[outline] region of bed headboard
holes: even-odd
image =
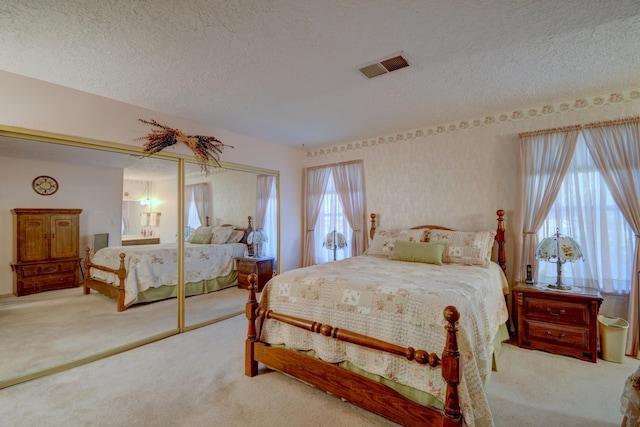
[[[241,241],[241,242],[246,244],[247,243],[247,239],[250,232],[253,231],[252,226],[252,217],[248,215],[248,221],[247,226],[246,228],[242,228],[238,227],[233,224],[222,224],[222,227],[233,226],[234,230],[243,231],[244,233],[243,237]],[[207,219],[207,225],[208,223],[208,218],[210,217],[206,217]],[[252,245],[247,245],[250,246]]]
[[[501,209],[496,211],[497,219],[497,226],[495,240],[498,246],[498,250],[497,261],[503,271],[506,275],[506,257],[504,245],[505,243],[505,235],[504,218],[505,211]],[[377,215],[374,213],[370,213],[371,223],[369,234],[371,239],[374,237],[377,226],[377,220],[376,222]],[[420,229],[424,228],[448,230],[453,231],[452,229],[437,225],[418,225],[420,226],[411,227],[411,229]]]

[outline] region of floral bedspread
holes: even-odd
[[[261,305],[267,309],[349,330],[406,347],[411,347],[441,354],[445,344],[445,320],[442,312],[447,305],[454,305],[460,313],[458,340],[461,355],[463,375],[459,389],[462,412],[467,426],[492,426],[493,422],[481,379],[489,373],[492,367],[493,342],[499,326],[509,318],[503,292],[509,286],[500,267],[493,262],[488,268],[453,264],[437,265],[396,261],[381,257],[363,255],[345,260],[289,271],[273,278],[261,293]],[[268,319],[262,329],[262,341],[274,344],[282,344],[298,350],[315,350],[318,357],[333,364],[347,360],[360,368],[392,380],[427,392],[444,402],[445,386],[440,369],[432,369],[393,355],[384,354],[339,341]]]
[[[156,245],[122,246],[104,248],[98,251],[92,259],[93,263],[115,269],[119,268],[119,253],[126,253],[125,266],[127,273],[125,281],[125,306],[137,302],[138,293],[153,287],[159,287],[164,285],[175,286],[178,282],[177,255],[177,246],[174,242]],[[189,283],[212,279],[230,274],[234,266],[234,258],[243,256],[247,245],[241,243],[223,244],[197,244],[185,243],[185,283]],[[118,281],[117,275],[92,268],[88,274],[93,278],[117,285]]]

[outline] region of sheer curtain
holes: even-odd
[[[333,169],[330,174],[325,193],[322,202],[322,206],[316,223],[314,228],[315,250],[314,264],[319,264],[333,261],[334,251],[324,246],[324,240],[328,233],[334,230],[344,236],[348,246],[345,248],[336,250],[336,260],[341,260],[351,256],[352,238],[353,234],[351,226],[343,208],[341,198],[336,188]]]
[[[127,235],[130,234],[130,203],[124,202],[123,203],[123,210],[122,223],[123,227],[122,232],[123,235]]]
[[[205,224],[207,223],[206,219],[209,214],[209,183],[198,183],[198,184],[185,185],[185,218],[189,218],[190,210],[192,206],[192,202],[196,210],[197,216],[201,224]]]
[[[255,229],[262,228],[268,239],[262,247],[263,254],[267,256],[276,257],[276,245],[277,239],[275,235],[277,228],[275,211],[277,207],[275,200],[276,191],[275,186],[276,181],[275,176],[269,175],[257,175],[257,181],[256,204],[256,216],[254,224]]]
[[[516,252],[521,254],[520,258],[516,257],[515,272],[514,276],[516,281],[524,281],[525,268],[527,264],[535,265],[535,250],[538,244],[537,232],[545,220],[551,207],[555,200],[575,149],[578,136],[579,128],[562,132],[545,132],[525,134],[521,134],[521,155],[522,171],[521,180],[523,187],[521,193],[522,224],[523,224],[521,245],[516,242]],[[533,273],[537,275],[537,268]]]
[[[345,256],[345,248],[335,255],[337,260],[347,256],[361,255],[366,250],[368,243],[368,234],[366,230],[366,217],[364,171],[362,161],[353,161],[306,169],[306,184],[305,240],[304,265],[306,266],[333,260],[333,254],[321,246],[326,234],[334,230],[345,235],[348,241],[347,252]]]
[[[627,238],[633,240],[628,242],[627,248],[634,248],[630,270],[631,278],[631,283],[629,305],[629,319],[631,332],[627,336],[626,353],[637,357],[639,345],[638,336],[639,329],[638,308],[640,265],[640,140],[638,127],[640,119],[636,118],[625,122],[615,123],[608,126],[589,126],[584,129],[585,140],[590,153],[615,201],[631,230]]]
[[[571,236],[580,244],[584,259],[563,265],[563,278],[566,283],[599,290],[604,294],[628,294],[630,282],[629,273],[632,267],[634,236],[624,217],[616,205],[602,175],[598,170],[582,136],[580,134],[573,157],[555,201],[544,224],[538,232],[538,237],[542,238],[552,235],[558,229],[560,233]],[[539,262],[537,268],[539,273],[538,280],[544,283],[555,283],[557,272],[556,263]]]
[[[345,215],[353,232],[351,237],[350,252],[351,256],[362,255],[368,246],[368,234],[366,231],[366,226],[367,222],[365,208],[365,191],[363,161],[355,161],[332,166],[332,172],[335,183],[336,190],[339,195]]]
[[[305,229],[304,238],[303,266],[307,266],[315,264],[315,235],[314,237],[315,228],[322,205],[324,196],[331,171],[331,169],[326,167],[315,167],[305,169],[305,179],[304,196],[305,200],[304,231]]]

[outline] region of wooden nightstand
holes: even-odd
[[[571,291],[562,291],[548,290],[542,286],[519,284],[513,289],[518,329],[518,346],[523,348],[545,350],[555,354],[574,356],[579,359],[593,362],[597,362],[597,314],[603,299],[597,291],[575,288]]]
[[[266,283],[272,278],[273,272],[273,266],[274,258],[268,257],[261,257],[257,258],[251,257],[243,257],[241,258],[236,258],[236,268],[238,272],[238,284],[239,288],[247,289],[249,285],[248,277],[251,273],[255,273],[258,277],[258,292],[261,292]]]

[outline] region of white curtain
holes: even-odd
[[[305,201],[304,230],[305,230],[304,237],[303,266],[307,266],[315,264],[315,236],[314,238],[315,226],[321,209],[324,196],[331,171],[331,169],[326,167],[315,167],[305,169],[305,178],[304,197]]]
[[[185,218],[189,218],[189,210],[193,201],[197,214],[199,220],[201,224],[207,224],[207,218],[209,214],[210,205],[209,194],[209,183],[198,183],[198,184],[185,185]]]
[[[617,207],[602,175],[598,170],[582,136],[580,136],[572,159],[556,199],[544,224],[538,232],[538,238],[544,238],[558,232],[572,237],[580,244],[583,254],[583,259],[563,265],[564,283],[598,290],[605,294],[628,294],[630,285],[629,272],[632,266],[633,247],[635,243],[633,233],[623,215]],[[555,283],[557,275],[557,264],[541,261],[537,263],[538,281],[545,283]]]
[[[630,272],[631,282],[629,309],[630,332],[627,336],[626,353],[637,357],[639,344],[638,337],[639,330],[638,323],[638,292],[640,269],[640,140],[638,126],[638,119],[628,122],[605,126],[587,127],[584,131],[585,140],[594,161],[622,214],[632,230],[634,243],[628,246],[634,248],[632,267]]]
[[[271,175],[258,175],[257,180],[256,211],[255,228],[262,228],[268,239],[262,246],[262,251],[264,255],[277,258],[277,243],[278,239],[277,232],[277,208],[276,185],[276,177]]]
[[[126,235],[130,234],[130,203],[124,202],[123,203],[122,223],[123,227],[122,234]]]
[[[336,190],[341,200],[344,213],[352,230],[352,237],[349,245],[351,256],[362,255],[368,246],[368,234],[366,226],[367,222],[365,207],[365,189],[363,163],[362,161],[355,161],[353,162],[343,163],[332,166],[332,174],[334,179]]]
[[[516,242],[516,253],[521,255],[515,259],[514,277],[516,281],[524,281],[525,273],[525,265],[535,265],[535,250],[538,244],[538,238],[536,233],[546,218],[551,207],[555,200],[573,154],[579,132],[577,128],[566,132],[546,133],[521,135],[521,180],[523,187],[521,191],[522,233],[522,239]],[[536,269],[533,275],[538,275]]]

